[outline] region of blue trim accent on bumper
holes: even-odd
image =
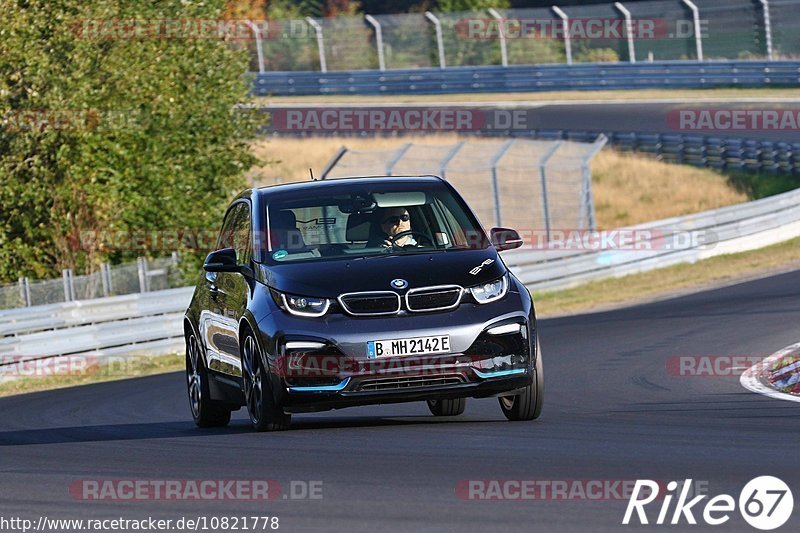
[[[352,378],[348,377],[336,385],[318,386],[298,386],[290,387],[287,389],[291,392],[338,392],[346,388]]]
[[[483,372],[477,369],[472,368],[477,376],[483,379],[487,379],[491,378],[508,376],[511,375],[523,374],[527,371],[525,368],[505,370],[503,370],[492,372]]]

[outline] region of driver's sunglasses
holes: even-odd
[[[409,214],[406,213],[401,216],[390,216],[383,220],[382,224],[390,223],[392,225],[396,225],[401,222],[407,222],[410,218]]]

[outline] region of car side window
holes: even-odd
[[[250,210],[249,205],[245,202],[238,203],[229,210],[225,218],[217,245],[217,249],[232,248],[235,250],[238,264],[247,264],[250,260],[251,255],[250,222]]]
[[[234,213],[233,222],[234,241],[233,246],[236,252],[237,260],[238,264],[249,264],[252,250],[251,241],[250,207],[248,203],[242,201],[237,207]]]
[[[232,242],[233,224],[238,204],[227,211],[225,216],[215,250],[219,250],[232,247]]]

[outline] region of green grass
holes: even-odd
[[[729,184],[752,199],[758,199],[800,188],[800,176],[782,173],[773,173],[764,171],[758,172],[739,170],[731,170],[721,173],[726,176]]]

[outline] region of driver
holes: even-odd
[[[407,246],[418,246],[417,241],[409,234],[404,235],[395,241],[394,239],[395,235],[411,231],[411,226],[409,213],[405,207],[395,207],[382,209],[379,214],[380,227],[384,234],[382,246],[389,247],[396,246],[400,247]]]

